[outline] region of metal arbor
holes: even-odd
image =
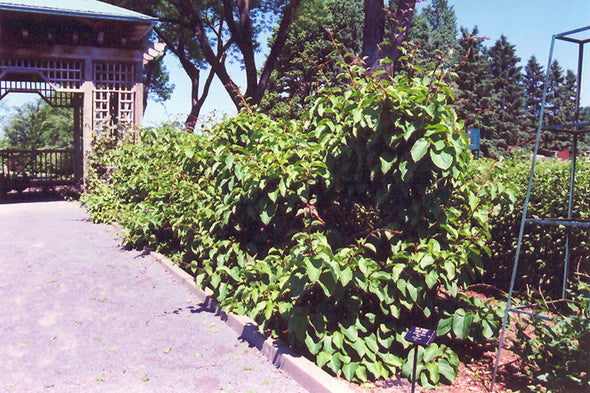
[[[492,385],[492,392],[494,389],[505,335],[511,312],[527,315],[533,317],[545,319],[549,318],[526,311],[521,308],[512,308],[514,286],[517,278],[519,260],[521,255],[521,248],[526,228],[537,225],[548,226],[559,226],[566,227],[565,256],[562,289],[562,299],[566,299],[566,294],[571,253],[571,243],[570,232],[572,228],[590,228],[590,220],[575,218],[574,201],[576,186],[576,168],[579,136],[590,133],[590,123],[580,123],[580,104],[582,73],[585,45],[590,42],[590,38],[580,38],[581,33],[590,32],[589,26],[554,35],[552,36],[548,63],[544,83],[544,88],[540,111],[528,186],[526,194],[519,234],[504,318],[493,372]],[[570,151],[571,167],[569,190],[568,213],[566,217],[531,218],[527,215],[535,173],[535,168],[542,131],[570,136],[572,147]],[[555,44],[558,40],[578,45],[577,85],[575,98],[575,115],[572,123],[558,125],[544,126],[543,123],[550,79],[550,72]]]
[[[0,100],[12,92],[38,93],[50,106],[74,108],[74,170],[77,181],[83,180],[84,159],[90,150],[93,135],[111,126],[134,129],[141,121],[143,110],[142,66],[164,48],[160,44],[149,43],[149,36],[157,19],[132,11],[94,0],[0,0]]]

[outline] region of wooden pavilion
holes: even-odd
[[[93,138],[114,127],[135,133],[142,117],[143,87],[141,78],[143,65],[164,49],[162,44],[149,42],[149,37],[157,19],[132,11],[94,0],[0,0],[0,100],[12,92],[38,93],[51,106],[73,108],[74,114],[74,150],[72,154],[73,182],[80,183],[83,179],[85,158],[90,150]],[[0,181],[16,177],[15,158],[4,152],[0,157]],[[45,174],[47,180],[58,179],[46,170],[36,172]],[[57,159],[45,157],[34,160],[53,162]],[[29,160],[29,168],[38,164]]]

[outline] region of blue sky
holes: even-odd
[[[514,44],[523,66],[533,53],[542,65],[546,68],[552,35],[585,26],[590,26],[590,0],[448,0],[449,5],[453,7],[456,13],[458,26],[466,27],[470,32],[474,26],[478,26],[480,36],[488,37],[485,46],[491,46],[503,33],[510,43]],[[172,80],[176,87],[172,99],[164,104],[149,102],[143,125],[152,126],[167,121],[183,121],[189,111],[190,85],[186,76],[172,55],[167,55],[167,64]],[[232,114],[236,112],[227,94],[216,79],[201,114],[204,120],[211,115],[219,117],[225,113]],[[557,41],[554,56],[563,67],[575,70],[577,66],[577,45]],[[587,45],[586,54],[587,59],[583,74],[582,105],[590,105],[590,45]],[[17,95],[11,94],[0,103],[4,108],[20,105],[25,101],[36,98],[30,95]],[[239,65],[234,65],[231,71],[237,83],[243,85],[243,76]],[[418,7],[428,5],[431,1],[423,1]],[[262,59],[258,59],[258,66],[262,65]],[[6,117],[6,111],[2,109],[1,113]]]
[[[491,46],[503,34],[515,47],[523,66],[533,53],[545,68],[548,60],[551,38],[555,34],[590,25],[590,0],[448,0],[449,5],[454,8],[457,18],[458,27],[466,27],[470,32],[475,25],[479,30],[479,35],[487,37],[486,46]],[[183,120],[189,109],[188,105],[190,94],[188,81],[176,62],[168,61],[168,67],[176,87],[173,98],[165,106],[151,102],[146,111],[145,125],[152,125],[169,120]],[[234,114],[235,110],[223,88],[218,83],[211,92],[201,114],[205,118],[212,112],[219,116],[225,113]],[[578,50],[576,45],[557,41],[554,52],[554,56],[564,68],[576,70]],[[583,77],[582,100],[582,105],[590,105],[590,66],[585,66]],[[586,49],[588,59],[585,63],[590,64],[590,49]],[[423,1],[418,7],[427,6],[431,1]],[[238,66],[233,71],[241,75]],[[241,78],[236,78],[239,84]]]

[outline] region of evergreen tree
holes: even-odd
[[[521,67],[517,65],[520,60],[516,55],[515,46],[509,43],[503,34],[488,51],[490,66],[490,73],[493,79],[492,89],[495,93],[494,102],[494,122],[486,136],[490,143],[488,154],[492,156],[497,156],[510,147],[521,143],[527,140],[527,131],[524,126],[524,114],[525,92],[522,83]]]
[[[523,80],[526,96],[525,105],[524,107],[526,119],[524,125],[529,138],[534,137],[538,128],[539,114],[541,107],[544,85],[545,71],[534,55],[533,55],[528,61],[525,67]]]
[[[560,114],[561,120],[565,124],[573,123],[575,121],[576,107],[577,75],[571,70],[567,70],[564,83],[561,89],[562,93],[560,94],[559,99],[558,105],[560,109]]]
[[[444,54],[456,43],[457,33],[456,15],[452,6],[449,7],[447,0],[432,0],[432,4],[425,7],[422,11],[415,15],[409,37],[410,41],[418,46],[422,56],[432,59],[438,53]],[[448,62],[452,61],[452,58],[447,58]]]
[[[547,92],[543,125],[555,125],[564,124],[568,122],[565,117],[561,107],[564,101],[564,94],[568,94],[563,90],[565,83],[565,78],[563,69],[556,59],[551,64],[549,72],[549,84],[547,88]],[[545,131],[542,136],[544,148],[551,150],[560,150],[564,148],[563,140],[563,136],[557,133]]]
[[[545,115],[544,124],[559,124],[563,123],[563,119],[561,118],[559,104],[561,100],[562,88],[565,81],[565,77],[562,68],[556,59],[551,64],[549,72],[549,85],[547,89],[547,94],[545,108]]]
[[[309,104],[306,99],[318,85],[320,78],[334,79],[337,68],[336,63],[340,55],[348,52],[359,53],[361,49],[363,29],[363,4],[362,0],[307,0],[302,3],[294,21],[289,30],[283,53],[279,58],[261,105],[261,110],[277,117],[298,118]],[[335,41],[340,46],[336,53]]]
[[[493,93],[493,81],[490,74],[490,63],[485,53],[485,49],[482,43],[483,39],[478,36],[478,30],[476,26],[471,33],[466,28],[461,28],[461,37],[457,46],[457,58],[458,64],[455,69],[454,89],[456,96],[454,105],[459,118],[465,121],[465,128],[479,128],[481,132],[481,147],[484,154],[489,153],[494,124],[495,97]]]

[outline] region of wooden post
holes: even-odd
[[[82,182],[84,173],[84,165],[83,128],[84,96],[81,94],[75,94],[73,98],[74,124],[74,155],[73,159],[74,163],[74,179],[77,184]]]

